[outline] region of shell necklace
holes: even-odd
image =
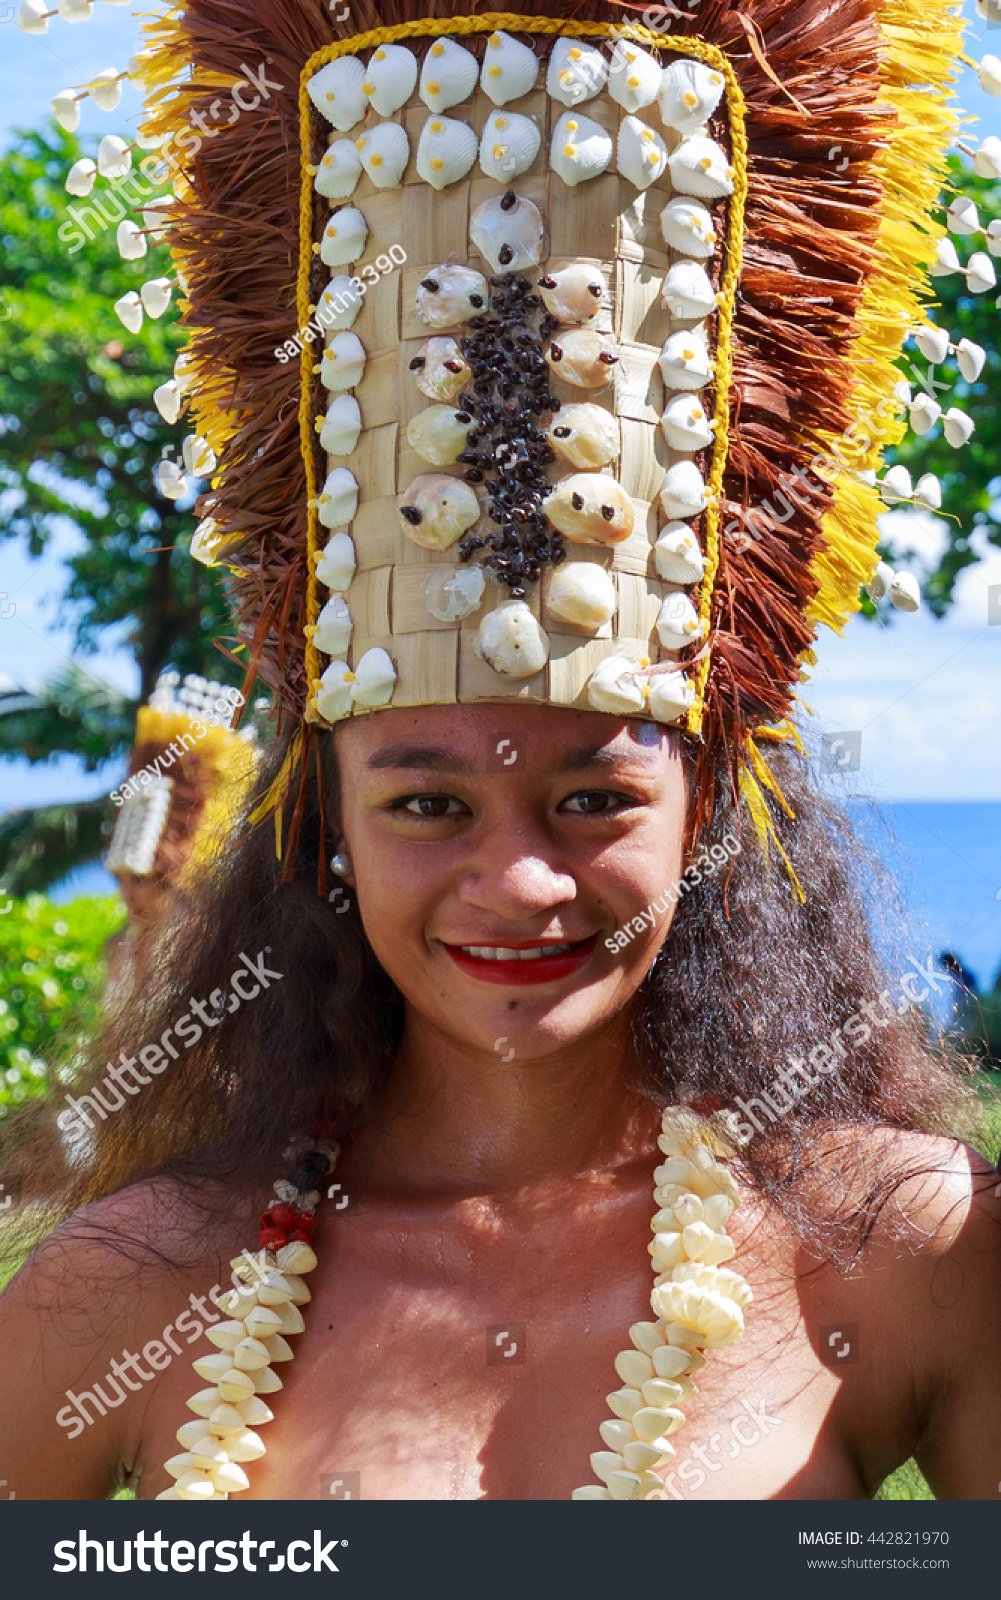
[[[705,1363],[704,1351],[730,1345],[743,1333],[743,1312],[753,1295],[742,1276],[723,1265],[736,1254],[725,1227],[739,1199],[736,1184],[721,1159],[734,1155],[734,1142],[718,1115],[705,1116],[685,1105],[665,1109],[658,1144],[666,1159],[655,1171],[653,1238],[649,1247],[655,1278],[650,1301],[656,1320],[636,1322],[628,1331],[632,1346],[618,1353],[613,1366],[623,1386],[606,1396],[611,1415],[598,1429],[605,1447],[589,1457],[597,1482],[574,1489],[572,1500],[664,1499],[668,1496],[655,1469],[668,1463],[675,1453],[669,1438],[685,1424],[680,1404],[698,1392],[692,1378]],[[228,1319],[209,1327],[206,1336],[217,1352],[194,1360],[194,1370],[210,1384],[187,1400],[194,1417],[176,1431],[181,1452],[164,1463],[175,1482],[156,1499],[218,1500],[251,1487],[243,1466],[264,1456],[266,1447],[255,1430],[274,1417],[264,1397],[283,1388],[273,1366],[293,1358],[287,1338],[305,1330],[300,1308],[312,1298],[303,1278],[318,1264],[311,1242],[320,1183],[334,1171],[340,1147],[317,1143],[274,1188],[277,1197],[260,1219],[258,1252],[245,1251],[231,1262],[236,1286],[216,1302]]]

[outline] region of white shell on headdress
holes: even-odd
[[[564,562],[556,568],[552,575],[547,603],[550,611],[557,617],[580,626],[599,628],[614,616],[616,604],[616,591],[614,581],[606,569],[594,562]]]
[[[466,123],[433,114],[425,123],[418,145],[416,167],[419,176],[438,191],[464,177],[475,163],[479,143],[475,133]]]
[[[352,702],[372,708],[388,704],[391,699],[396,680],[396,671],[391,658],[386,650],[380,647],[374,647],[364,652],[355,669],[355,680],[351,687]]]
[[[382,122],[360,135],[356,143],[364,170],[377,188],[394,188],[400,185],[409,160],[410,150],[407,134],[400,124],[392,122]]]
[[[98,171],[101,176],[111,179],[123,177],[132,169],[132,156],[131,149],[119,135],[109,134],[101,139],[98,150],[97,163]]]
[[[885,598],[890,584],[894,576],[893,569],[884,561],[880,560],[871,578],[866,586],[870,599],[877,603]]]
[[[313,642],[317,649],[328,655],[338,657],[345,654],[349,646],[353,624],[348,604],[341,594],[335,594],[322,608],[318,617]]]
[[[913,498],[915,502],[933,509],[940,509],[942,505],[942,490],[940,481],[933,473],[927,473],[922,476],[914,487]]]
[[[607,74],[607,64],[601,51],[581,41],[558,37],[551,52],[547,74],[547,90],[550,96],[568,107],[577,106],[598,94],[604,85]]]
[[[989,135],[982,140],[973,156],[974,171],[981,177],[991,180],[1001,177],[1001,140],[995,135]]]
[[[390,117],[405,104],[412,94],[416,83],[418,70],[416,58],[410,50],[400,44],[385,44],[376,49],[369,60],[362,85],[362,93],[380,116]]]
[[[429,327],[446,328],[465,321],[486,308],[489,300],[488,286],[483,275],[474,269],[459,265],[448,263],[432,268],[421,282],[416,293],[416,310],[421,320]]]
[[[707,502],[705,482],[695,463],[690,460],[674,464],[667,470],[660,494],[662,506],[669,519],[676,520],[694,516],[706,508]]]
[[[654,549],[656,569],[660,577],[669,582],[686,584],[700,581],[704,573],[704,560],[694,533],[688,525],[682,522],[673,522],[662,528]]]
[[[321,361],[320,381],[330,391],[340,391],[353,388],[361,381],[366,360],[366,352],[359,338],[352,332],[341,332],[336,335],[324,349]]]
[[[356,206],[341,207],[333,215],[323,231],[320,243],[320,259],[327,265],[333,267],[357,261],[363,253],[368,235],[368,224],[364,215]]]
[[[1001,255],[1001,219],[996,219],[991,221],[986,231],[986,237],[987,249],[992,256]]]
[[[351,690],[355,676],[345,660],[331,662],[322,675],[319,688],[316,693],[316,708],[320,716],[328,723],[337,722],[350,714],[352,703]]]
[[[716,199],[733,194],[733,171],[722,148],[713,140],[699,136],[685,137],[671,154],[668,162],[673,186],[677,192],[703,198]]]
[[[646,707],[657,722],[669,724],[677,721],[692,705],[696,699],[694,687],[684,672],[659,672],[651,675],[648,681],[650,691]]]
[[[493,196],[481,203],[471,215],[469,227],[471,240],[495,273],[522,271],[529,267],[538,265],[542,258],[545,237],[542,215],[532,201],[522,196],[513,196],[510,191],[503,197]]]
[[[645,699],[642,685],[637,676],[637,664],[623,655],[612,655],[603,660],[592,674],[588,684],[588,698],[594,709],[613,714],[628,715],[645,710]]]
[[[441,474],[427,474],[414,479],[400,499],[400,524],[407,537],[421,548],[440,550],[448,548],[480,517],[480,504],[471,486],[457,477]],[[407,508],[419,514],[416,523],[402,514]]]
[[[975,425],[972,419],[956,407],[952,407],[943,417],[943,431],[947,441],[953,448],[961,448],[969,439],[975,430]]]
[[[613,366],[618,360],[611,340],[603,334],[589,328],[574,328],[560,334],[547,348],[545,359],[558,377],[574,386],[591,389],[601,388],[611,380]]]
[[[966,269],[967,287],[969,292],[973,294],[984,293],[997,287],[997,274],[989,254],[982,252],[975,252],[970,258]]]
[[[78,197],[84,197],[92,191],[97,173],[96,163],[90,157],[83,157],[73,163],[67,174],[64,185],[68,193]]]
[[[725,80],[722,74],[704,63],[688,59],[676,59],[664,69],[658,99],[658,108],[664,125],[683,134],[694,133],[703,126],[718,108],[725,91]]]
[[[327,199],[346,199],[353,193],[362,173],[361,159],[354,141],[347,139],[339,139],[329,146],[319,162],[314,182],[315,191]]]
[[[974,383],[979,378],[986,362],[986,352],[983,347],[968,338],[964,337],[956,347],[956,359],[963,377],[967,382]]]
[[[665,279],[662,291],[662,304],[678,319],[706,318],[716,307],[716,293],[704,268],[698,262],[687,260],[676,262],[670,267]]]
[[[416,384],[420,392],[432,400],[444,403],[456,399],[471,378],[472,373],[457,341],[450,336],[436,336],[426,341],[416,359],[423,360],[424,366],[414,369]],[[446,362],[459,366],[457,373]]]
[[[616,40],[609,75],[609,94],[613,100],[630,114],[654,102],[659,92],[662,79],[662,68],[656,58],[630,41]]]
[[[317,579],[331,590],[342,591],[349,588],[356,569],[356,554],[353,540],[345,530],[333,532],[323,551],[318,553],[315,566]]]
[[[137,334],[141,331],[143,319],[143,305],[136,291],[130,290],[113,303],[113,308],[119,319],[128,331]]]
[[[317,305],[317,321],[324,327],[334,332],[352,327],[362,308],[363,298],[348,276],[342,274],[332,278],[324,290]]]
[[[897,572],[888,586],[887,593],[892,604],[895,608],[910,612],[918,611],[921,604],[921,590],[916,578],[910,572]]]
[[[1001,96],[1001,60],[993,54],[985,54],[980,63],[978,73],[981,86],[985,92],[994,96]]]
[[[416,453],[429,462],[439,466],[452,464],[466,448],[468,433],[473,425],[471,415],[456,410],[448,405],[441,404],[432,406],[417,414],[407,426],[407,441]],[[465,415],[465,423],[456,420]]]
[[[559,120],[553,133],[550,152],[550,164],[554,172],[570,187],[600,175],[607,168],[612,158],[613,144],[611,136],[601,125],[579,113],[565,113]]]
[[[970,196],[955,196],[949,207],[946,215],[947,225],[950,232],[960,236],[977,234],[982,230],[976,203]]]
[[[90,94],[94,102],[101,110],[110,112],[116,109],[121,99],[121,77],[113,66],[96,74],[90,81]]]
[[[538,76],[539,60],[528,46],[506,33],[494,32],[489,36],[484,52],[480,82],[485,93],[498,106],[527,95],[534,86]]]
[[[537,289],[547,310],[564,323],[592,323],[607,295],[607,285],[599,266],[582,261],[574,261],[561,268],[551,271],[538,280]]]
[[[344,132],[353,127],[364,116],[368,103],[361,87],[365,79],[365,68],[355,56],[343,56],[323,66],[310,80],[307,87],[310,99],[319,112],[339,131]]]
[[[169,379],[154,390],[153,398],[156,408],[165,421],[172,425],[177,419],[180,411],[181,399],[181,390],[175,379]]]
[[[529,676],[541,670],[550,656],[548,639],[538,620],[524,601],[513,600],[503,603],[482,618],[474,643],[477,654],[498,673],[518,678]]]
[[[182,457],[185,470],[193,476],[203,478],[209,477],[217,465],[217,458],[206,438],[196,434],[188,434],[184,439],[182,445]]]
[[[700,402],[693,392],[677,394],[669,401],[661,417],[661,426],[666,442],[672,449],[682,452],[693,452],[709,447],[714,440],[714,424],[707,416]]]
[[[536,159],[541,141],[541,133],[534,119],[519,113],[498,110],[490,113],[483,130],[479,154],[480,165],[485,175],[499,182],[507,182],[525,173]]]
[[[640,119],[633,116],[626,116],[620,125],[617,144],[617,167],[620,174],[637,188],[642,190],[648,187],[662,175],[666,168],[668,160],[667,148],[661,136]]]
[[[716,238],[712,217],[706,208],[694,199],[675,197],[663,209],[660,216],[661,233],[667,245],[681,253],[706,260],[714,254]]]
[[[621,542],[632,534],[635,516],[632,501],[615,479],[605,473],[579,473],[560,480],[542,503],[542,509],[553,525],[568,539],[576,543],[594,543],[611,546]]]
[[[352,521],[357,511],[359,488],[355,475],[346,467],[336,467],[329,472],[318,500],[318,520],[322,526],[330,528],[343,528]]]
[[[451,39],[435,39],[422,66],[419,95],[432,112],[439,112],[446,110],[470,97],[475,90],[480,66],[472,53]]]
[[[914,333],[915,342],[920,352],[931,364],[939,364],[945,361],[949,350],[950,338],[948,329],[928,322]]]
[[[670,650],[678,650],[701,638],[703,626],[688,596],[680,591],[664,597],[656,626],[662,648]]]
[[[956,248],[951,239],[944,237],[937,241],[935,259],[930,265],[928,269],[931,276],[936,277],[947,276],[962,270]]]
[[[880,489],[886,503],[892,505],[911,500],[913,492],[911,475],[904,465],[896,465],[886,472],[880,484]]]
[[[909,420],[912,430],[919,436],[923,436],[935,426],[942,413],[942,407],[934,397],[923,392],[909,405]]]
[[[358,401],[352,396],[345,393],[338,395],[329,405],[319,433],[320,447],[330,455],[348,455],[356,448],[362,425],[362,418]]]
[[[711,381],[712,367],[710,355],[704,339],[695,332],[682,331],[669,336],[664,345],[658,361],[665,385],[668,389],[694,391],[703,388]]]
[[[617,456],[620,446],[619,423],[614,415],[601,406],[584,402],[579,404],[564,405],[554,417],[547,431],[547,436],[552,447],[559,456],[580,469],[595,469],[606,465]]]
[[[170,278],[160,277],[144,283],[139,291],[146,314],[155,319],[164,314],[171,302],[173,287]]]
[[[485,580],[482,567],[445,568],[437,567],[426,580],[424,587],[426,610],[442,623],[463,620],[474,613],[481,603],[485,589]]]

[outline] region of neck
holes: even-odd
[[[527,1060],[502,1060],[506,1047],[487,1053],[457,1042],[408,1011],[404,1035],[390,1078],[375,1113],[353,1143],[351,1165],[364,1163],[366,1183],[439,1195],[506,1194],[564,1183],[592,1169],[610,1170],[639,1158],[654,1159],[659,1113],[628,1085],[633,1053],[628,1012],[610,1021],[600,1032]]]

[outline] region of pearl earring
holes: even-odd
[[[352,865],[350,857],[347,851],[337,851],[330,860],[330,870],[336,875],[342,878],[348,877],[352,870]]]

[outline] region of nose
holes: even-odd
[[[540,840],[526,838],[524,834],[499,826],[479,843],[475,858],[468,865],[461,879],[460,898],[463,904],[514,922],[528,920],[573,901],[577,895],[576,879],[552,859]]]

